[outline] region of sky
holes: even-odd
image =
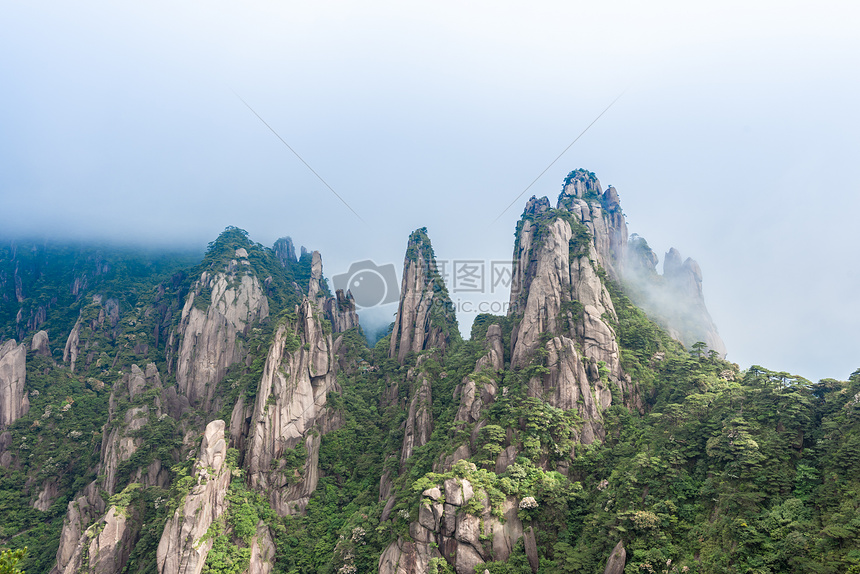
[[[400,270],[409,232],[426,225],[439,260],[492,262],[511,260],[514,226],[531,194],[556,199],[566,173],[582,166],[618,189],[631,232],[644,236],[660,257],[672,246],[698,261],[703,271],[706,301],[734,362],[745,368],[754,364],[811,378],[845,378],[860,365],[860,291],[855,218],[860,209],[860,97],[860,7],[854,2],[408,2],[16,2],[0,0],[0,227],[5,233],[203,247],[229,224],[246,229],[254,240],[269,246],[281,235],[322,253],[327,277],[347,273],[352,263],[368,260]],[[465,334],[479,303],[498,309],[507,293],[452,293]],[[363,320],[391,321],[395,305],[365,311]],[[555,164],[549,165],[602,111],[607,110]],[[321,178],[317,176],[255,115],[255,111]]]

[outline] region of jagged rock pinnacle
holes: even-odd
[[[438,273],[434,252],[425,228],[421,228],[411,234],[407,245],[398,311],[391,337],[389,356],[403,362],[409,352],[418,352],[433,347],[443,349],[447,348],[451,338],[458,336],[456,317],[442,277]]]

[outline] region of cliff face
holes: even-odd
[[[156,366],[150,363],[143,372],[137,365],[132,365],[131,372],[125,375],[120,387],[111,395],[109,421],[103,436],[101,472],[104,476],[100,487],[110,495],[114,495],[117,485],[117,473],[120,465],[131,458],[145,441],[137,435],[139,431],[152,422],[163,419],[161,395],[163,390],[161,380]],[[148,467],[135,469],[125,481],[146,486],[164,486],[167,472],[163,469],[159,459],[154,459]],[[134,404],[123,413],[115,411],[119,397],[125,397]],[[141,404],[137,398],[147,391],[152,391],[153,399]]]
[[[420,365],[411,370],[407,378],[412,384],[413,391],[406,419],[403,443],[401,449],[401,470],[405,469],[406,461],[412,456],[414,449],[427,444],[433,429],[432,410],[432,394],[430,378],[424,373],[416,373]]]
[[[105,513],[105,502],[98,491],[98,484],[92,481],[76,499],[69,503],[68,510],[63,524],[59,546],[56,558],[56,562],[50,574],[71,574],[77,572],[82,566],[89,548],[88,540],[86,535],[91,525]]]
[[[464,378],[461,384],[455,391],[455,396],[461,397],[455,420],[464,424],[477,423],[481,418],[484,408],[490,406],[495,399],[498,389],[494,375],[504,367],[504,353],[501,329],[499,325],[495,324],[489,326],[486,336],[487,354],[477,361],[473,374]]]
[[[431,348],[445,349],[450,343],[452,337],[458,337],[456,318],[444,282],[438,272],[434,253],[425,229],[421,228],[412,233],[408,241],[398,309],[390,341],[389,356],[403,363],[410,352],[416,353]]]
[[[702,283],[702,273],[698,264],[691,258],[683,259],[679,251],[672,247],[665,255],[662,276],[657,273],[658,257],[643,238],[635,235],[630,238],[625,267],[625,282],[630,298],[644,310],[674,338],[682,342],[688,349],[698,342],[704,342],[707,349],[715,352],[721,357],[726,357],[727,350],[705,304]]]
[[[401,538],[389,545],[379,558],[379,574],[425,574],[430,570],[429,565],[432,559],[445,559],[457,574],[473,574],[476,568],[488,561],[506,562],[517,542],[524,537],[534,536],[524,528],[518,514],[519,506],[516,497],[503,497],[493,506],[485,490],[473,484],[468,477],[477,472],[476,465],[463,461],[458,463],[441,483],[423,491],[418,513],[418,520],[410,524],[408,540]]]
[[[592,235],[608,225],[590,220],[592,211],[583,206],[584,202],[563,192],[559,209],[550,209],[548,201],[533,198],[528,202],[518,229],[514,258],[516,262],[511,297],[510,313],[515,322],[512,334],[511,367],[522,369],[543,359],[544,372],[529,379],[529,395],[535,397],[549,396],[553,407],[564,409],[576,408],[584,421],[581,439],[588,444],[596,436],[602,437],[601,413],[612,403],[612,386],[619,389],[627,402],[634,405],[637,401],[630,379],[622,371],[616,335],[610,323],[617,318],[610,296],[598,272],[601,266],[598,245],[611,246],[612,242],[600,235]],[[615,259],[615,253],[609,249],[603,256],[609,263]]]
[[[297,310],[297,320],[279,325],[268,355],[254,406],[246,457],[250,485],[266,493],[274,509],[282,516],[302,512],[317,484],[318,478],[317,464],[321,435],[337,427],[340,420],[326,409],[327,393],[339,391],[335,375],[336,358],[333,354],[332,336],[316,303],[307,298]]]
[[[179,327],[179,349],[176,361],[176,378],[179,392],[187,398],[191,405],[210,410],[216,386],[231,365],[243,359],[246,352],[237,336],[247,330],[255,322],[266,318],[269,313],[268,300],[258,278],[250,268],[247,251],[241,248],[236,250],[235,259],[231,260],[224,271],[213,274],[207,271],[203,272],[186,300]]]
[[[10,339],[0,346],[0,429],[9,426],[29,411],[29,401],[24,391],[26,376],[26,345],[22,344],[18,345],[15,341]]]
[[[113,389],[109,402],[109,417],[103,433],[99,469],[100,478],[88,485],[68,506],[53,573],[95,572],[101,574],[114,574],[123,571],[140,530],[141,520],[136,508],[126,503],[108,505],[103,495],[113,496],[119,489],[130,493],[139,488],[166,487],[169,474],[159,458],[155,458],[127,471],[120,483],[119,470],[145,443],[138,433],[145,427],[161,421],[168,415],[162,413],[161,404],[162,383],[155,364],[149,364],[144,371],[134,364]]]
[[[157,549],[157,564],[159,574],[200,574],[213,544],[213,536],[206,536],[211,525],[222,516],[227,507],[226,496],[231,474],[226,462],[227,446],[225,435],[225,421],[215,420],[207,425],[194,469],[194,484],[181,505],[166,524]]]
[[[644,412],[637,381],[656,387],[641,373],[676,345],[661,335],[658,343],[625,350],[623,369],[618,332],[628,337],[630,317],[656,332],[617,292],[610,280],[624,284],[633,274],[646,275],[705,316],[699,268],[670,251],[661,277],[655,273],[657,258],[629,237],[615,188],[603,190],[593,174],[578,170],[568,177],[555,209],[546,198],[529,200],[517,227],[510,311],[508,317],[482,316],[470,342],[460,341],[454,311],[424,228],[413,232],[408,241],[398,309],[390,339],[373,350],[362,346],[354,299],[349,292],[328,293],[320,253],[303,250],[299,258],[290,239],[279,240],[271,251],[250,242],[235,228],[214,242],[196,271],[146,289],[151,299],[92,294],[79,284],[80,308],[66,309],[64,365],[53,362],[46,332],[36,333],[27,347],[9,341],[0,348],[0,426],[23,416],[29,429],[41,429],[38,443],[21,440],[23,423],[1,430],[0,447],[44,452],[55,438],[87,449],[86,480],[75,483],[29,471],[26,513],[51,512],[55,500],[69,501],[53,574],[87,572],[110,574],[154,568],[161,574],[198,574],[227,565],[221,541],[242,561],[235,572],[268,574],[278,559],[286,570],[304,571],[325,564],[387,573],[426,573],[441,559],[459,574],[471,574],[484,563],[517,560],[536,572],[540,559],[561,560],[551,545],[539,552],[538,545],[556,536],[559,522],[542,531],[540,521],[568,503],[578,505],[604,490],[590,455],[619,440],[619,417]],[[286,564],[304,552],[320,509],[338,531],[334,551],[313,540],[313,560]],[[361,550],[362,531],[370,528],[401,533],[385,549]],[[71,427],[69,413],[100,413],[88,427]],[[26,413],[25,369],[34,401],[46,415]],[[625,568],[624,546],[618,543],[611,571]],[[233,503],[248,511],[239,536]],[[600,551],[607,560],[616,538]],[[312,501],[322,478],[326,492]],[[379,483],[379,499],[365,493]],[[672,360],[692,360],[681,349]],[[76,493],[67,485],[91,482]],[[350,449],[376,450],[353,457]],[[367,545],[380,544],[381,537],[366,538]],[[55,417],[49,406],[65,405]]]
[[[348,290],[345,295],[343,290],[338,289],[334,297],[326,298],[324,306],[325,316],[330,322],[335,333],[342,333],[352,328],[359,327],[359,319],[357,314],[355,301],[350,292]]]

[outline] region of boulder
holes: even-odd
[[[34,334],[31,344],[31,350],[40,356],[51,357],[48,335],[46,331],[42,330]]]
[[[611,553],[604,571],[604,574],[623,574],[626,561],[626,551],[621,540],[616,545]]]

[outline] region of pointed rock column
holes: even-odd
[[[675,248],[671,248],[665,255],[663,267],[667,293],[674,303],[667,324],[671,335],[689,347],[700,341],[705,343],[708,349],[712,350],[722,357],[726,356],[726,348],[706,307],[703,294],[701,269],[695,260],[688,258],[682,262],[682,256]]]
[[[24,391],[26,372],[26,347],[23,343],[19,345],[11,338],[0,347],[0,428],[7,427],[29,411],[29,401]]]
[[[566,189],[574,194],[563,193],[557,210],[550,210],[548,200],[531,198],[518,225],[514,256],[516,262],[509,314],[517,319],[511,335],[511,365],[513,369],[525,368],[537,360],[539,347],[545,351],[542,363],[549,371],[528,381],[528,395],[544,399],[557,408],[578,410],[584,421],[579,440],[588,444],[595,436],[602,437],[601,413],[612,403],[611,385],[617,385],[624,395],[629,391],[629,380],[621,369],[619,346],[610,321],[617,318],[610,296],[598,271],[600,267],[598,246],[609,241],[600,235],[606,233],[605,226],[589,219],[589,225],[580,220],[585,204],[578,193],[598,202],[599,183],[575,180]],[[594,212],[587,211],[589,218],[600,209],[598,204]]]
[[[295,514],[303,511],[318,482],[317,458],[322,435],[338,427],[340,422],[326,407],[327,393],[339,392],[334,369],[337,361],[332,352],[332,336],[323,328],[321,311],[307,297],[297,310],[298,316],[297,324],[286,323],[279,326],[268,355],[258,390],[251,423],[251,433],[245,457],[251,487],[267,493],[274,509],[281,515]],[[302,469],[287,469],[284,454],[302,443],[308,454]]]
[[[64,354],[63,359],[64,363],[69,363],[71,371],[74,373],[79,352],[79,347],[81,327],[81,319],[79,317],[68,337],[64,349]]]
[[[167,522],[157,549],[156,561],[159,574],[200,574],[213,544],[212,538],[205,536],[211,524],[221,516],[227,507],[226,497],[231,474],[225,462],[227,447],[225,436],[225,421],[216,419],[207,425],[201,444],[198,459],[195,465],[194,476],[196,484],[172,517]]]
[[[327,298],[324,305],[325,315],[332,325],[332,330],[336,333],[341,333],[355,327],[359,326],[359,318],[357,314],[355,301],[350,292],[348,290],[345,295],[343,290],[338,289],[334,297]]]
[[[438,271],[434,253],[425,227],[411,233],[408,243],[404,264],[399,305],[390,341],[389,358],[395,358],[402,363],[410,352],[416,353],[429,348],[446,349],[451,338],[458,336],[458,329],[453,307],[443,280]]]

